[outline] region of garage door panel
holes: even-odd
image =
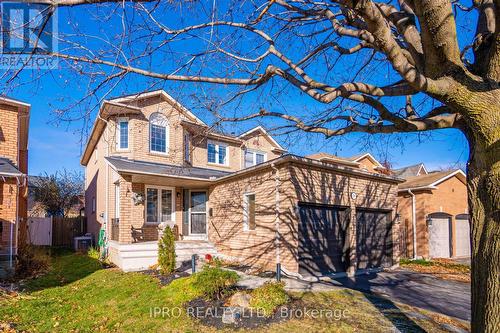
[[[357,269],[364,269],[378,267],[387,267],[392,265],[392,252],[393,248],[392,239],[392,225],[388,217],[388,213],[381,211],[364,211],[360,210],[356,213]]]
[[[455,255],[459,257],[467,257],[471,255],[471,249],[470,228],[470,224],[468,219],[461,218],[457,218],[455,223],[456,227],[456,234],[455,232],[456,240],[456,248]]]
[[[299,207],[300,214],[299,233],[299,272],[304,275],[309,275],[326,274],[345,271],[347,267],[345,250],[346,230],[348,224],[346,210],[333,207],[319,206],[301,204]]]
[[[429,237],[429,256],[433,258],[448,258],[451,256],[450,243],[450,239],[451,227],[450,218],[446,217],[433,217],[428,227]]]

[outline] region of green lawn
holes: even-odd
[[[181,307],[186,302],[199,296],[199,292],[192,286],[191,278],[178,279],[166,287],[161,287],[155,278],[139,273],[124,273],[116,269],[101,269],[100,263],[83,255],[66,253],[54,257],[50,272],[26,284],[27,290],[16,297],[0,296],[0,323],[13,323],[18,331],[39,332],[212,332],[217,330],[202,325],[189,317],[183,312],[180,317],[154,318],[150,316],[150,307],[164,307],[168,308]],[[347,316],[339,320],[334,318],[289,320],[253,331],[278,332],[288,331],[347,332],[358,331],[385,332],[395,324],[406,331],[417,331],[421,328],[427,331],[442,332],[438,322],[447,322],[446,318],[427,314],[427,318],[421,316],[424,312],[350,290],[340,290],[331,292],[292,294],[293,297],[300,298],[303,306],[307,308],[340,310],[347,310]]]

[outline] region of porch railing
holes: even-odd
[[[114,241],[119,241],[119,218],[112,218],[111,221],[111,237],[110,239]]]

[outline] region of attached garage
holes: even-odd
[[[431,214],[428,224],[429,242],[429,256],[432,258],[447,258],[451,257],[451,248],[450,244],[451,234],[451,217],[444,214]]]
[[[467,213],[461,215],[457,215],[455,219],[455,225],[456,229],[455,236],[456,241],[455,242],[456,249],[455,252],[455,256],[460,257],[467,257],[471,255],[471,251],[470,228],[470,224]]]
[[[392,229],[392,225],[389,212],[385,211],[365,210],[357,210],[356,215],[356,243],[357,265],[357,269],[365,269],[383,267],[390,267],[393,263],[392,256],[393,252]]]
[[[348,233],[350,209],[343,207],[326,206],[303,203],[299,205],[300,222],[299,227],[299,247],[298,251],[299,263],[299,273],[305,276],[316,275],[322,275],[345,272],[349,266],[349,254]],[[357,270],[392,266],[393,258],[392,224],[390,220],[390,215],[389,211],[365,210],[356,210],[356,238]]]
[[[316,205],[302,203],[299,206],[300,221],[298,230],[299,236],[299,246],[298,250],[299,266],[299,273],[305,276],[329,274],[334,273],[345,272],[348,266],[348,246],[346,242],[347,238],[348,218],[348,209],[339,207]]]

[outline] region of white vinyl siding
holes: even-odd
[[[115,218],[119,219],[120,217],[120,185],[121,184],[117,183],[115,185]]]

